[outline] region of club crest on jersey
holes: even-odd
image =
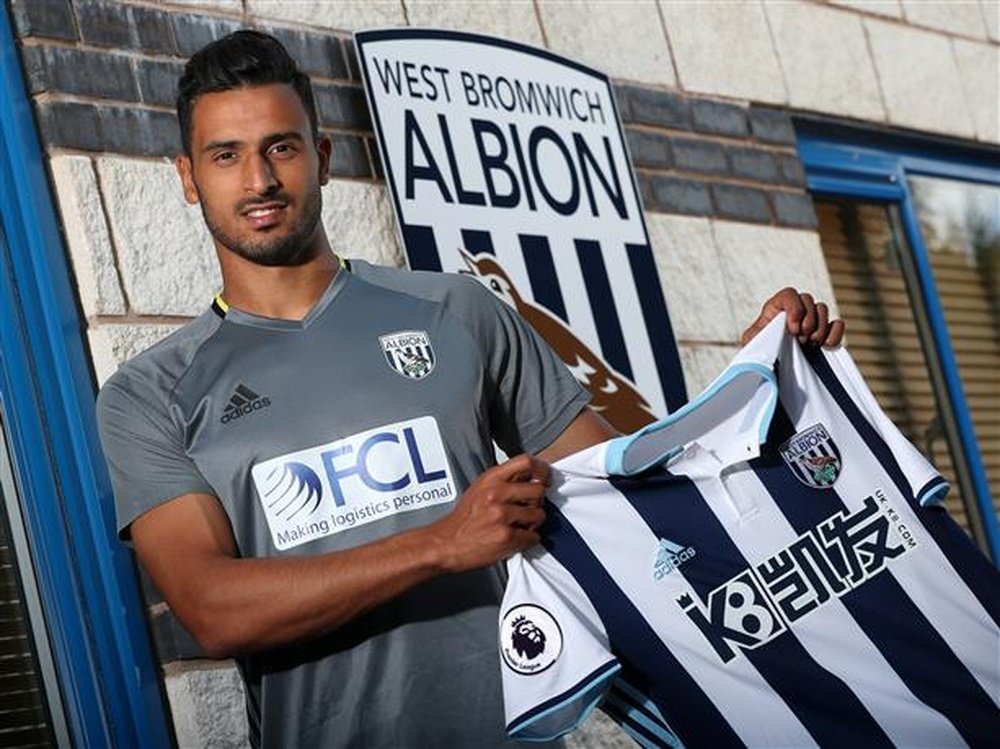
[[[799,481],[813,488],[831,488],[841,473],[842,467],[841,455],[838,448],[826,429],[822,424],[817,424],[796,434],[780,446],[780,451],[785,462]]]
[[[500,649],[503,660],[507,667],[520,674],[529,675],[540,673],[550,667],[561,654],[563,642],[561,629],[555,619],[544,608],[531,604],[521,604],[510,609],[503,617],[500,626]]]
[[[435,360],[434,352],[429,336],[426,331],[411,330],[398,332],[379,337],[379,342],[386,360],[390,367],[402,376],[412,379],[421,379],[429,375],[434,370]]]

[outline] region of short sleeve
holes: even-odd
[[[950,487],[948,482],[911,442],[901,432],[883,411],[865,382],[855,363],[845,348],[840,347],[832,350],[823,350],[826,358],[856,405],[889,448],[910,485],[913,497],[921,506],[943,505]]]
[[[610,686],[621,666],[611,652],[604,626],[589,599],[569,573],[554,557],[539,546],[508,561],[509,580],[500,612],[500,648],[507,731],[514,739],[534,741],[551,740],[572,730],[584,721]]]
[[[542,337],[514,310],[487,291],[477,282],[471,281],[477,288],[479,303],[485,306],[485,329],[480,334],[493,391],[490,404],[491,430],[497,443],[509,456],[521,452],[537,452],[553,442],[589,402],[590,396]]]
[[[117,526],[120,537],[128,538],[128,525],[141,514],[166,501],[188,493],[215,493],[184,451],[183,440],[164,409],[148,399],[137,398],[120,379],[112,379],[102,388],[97,401],[97,418],[102,445],[111,477],[115,497]]]

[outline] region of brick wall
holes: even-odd
[[[998,5],[992,0],[940,3],[911,0],[697,3],[645,0],[630,2],[465,2],[278,0],[8,0],[63,223],[64,236],[85,317],[97,382],[101,382],[122,362],[203,310],[220,283],[212,246],[198,209],[184,203],[170,160],[180,146],[173,109],[174,85],[185,58],[206,42],[239,27],[257,27],[279,37],[313,78],[322,129],[333,137],[332,181],[324,188],[323,220],[337,252],[397,266],[402,259],[351,40],[352,29],[405,25],[456,28],[508,37],[573,57],[612,76],[689,391],[698,392],[730,359],[741,331],[767,295],[782,285],[794,285],[833,299],[815,228],[816,220],[794,144],[793,111],[997,143]],[[151,626],[162,661],[178,739],[182,746],[235,746],[245,742],[239,683],[232,669],[198,659],[198,648],[147,583]],[[575,745],[613,745],[612,732],[597,726],[575,736]]]

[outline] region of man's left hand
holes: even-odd
[[[758,317],[741,335],[741,345],[745,345],[777,315],[781,312],[787,312],[787,327],[789,332],[797,337],[800,343],[830,347],[838,346],[844,336],[845,324],[842,320],[829,320],[829,306],[822,302],[817,303],[810,293],[800,293],[792,287],[786,287],[775,294],[765,302]]]

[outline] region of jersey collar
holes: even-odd
[[[326,310],[347,283],[346,278],[350,276],[350,267],[347,260],[340,260],[340,268],[318,301],[302,320],[287,320],[260,316],[229,306],[220,292],[213,299],[211,309],[219,317],[233,323],[276,330],[305,330]]]
[[[727,369],[696,398],[675,412],[633,434],[612,440],[604,456],[607,475],[631,475],[668,461],[693,446],[716,457],[720,470],[735,463],[758,457],[777,404],[778,385],[774,367],[783,346],[792,342],[785,332],[785,314],[781,313],[739,352]]]

